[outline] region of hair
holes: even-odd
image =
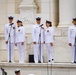
[[[20,25],[23,26],[23,25],[24,24]],[[19,26],[18,25],[18,27],[19,27]]]
[[[51,21],[49,26],[52,27],[52,23]]]
[[[24,24],[20,25],[23,26],[23,25]]]
[[[15,71],[15,74],[17,74],[21,71],[19,70],[20,71]]]
[[[51,27],[52,27],[52,22],[45,22],[51,25],[48,26]]]

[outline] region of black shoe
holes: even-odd
[[[11,63],[11,61],[8,62]]]
[[[51,64],[51,62],[52,61],[48,60],[48,64]]]
[[[38,62],[41,63],[41,61]]]
[[[52,62],[50,60],[47,62]]]
[[[54,61],[54,59],[51,60]]]
[[[76,64],[76,61],[73,62]]]

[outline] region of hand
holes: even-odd
[[[8,44],[8,41],[4,42],[7,44]]]
[[[17,46],[17,43],[15,43],[15,46]]]
[[[70,44],[69,42],[69,46],[72,46],[71,42]]]
[[[24,42],[20,43],[23,45],[24,45]]]
[[[42,27],[40,28],[44,29],[44,27]]]
[[[36,42],[33,42],[33,44],[36,44]]]
[[[53,46],[53,43],[50,43],[51,46]]]

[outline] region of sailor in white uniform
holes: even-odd
[[[54,29],[52,27],[52,23],[50,21],[46,21],[46,27],[47,27],[45,31],[45,43],[47,48],[48,54],[48,63],[53,63],[54,61],[54,51],[53,47],[54,41],[53,37],[54,35]]]
[[[22,24],[22,21],[20,20],[17,21],[18,28],[16,30],[16,39],[15,43],[17,44],[14,44],[18,47],[19,59],[19,63],[24,63],[25,57],[24,59],[25,55],[25,40],[26,42],[25,37],[26,33],[25,35],[25,29]]]
[[[39,17],[37,18],[36,19],[37,24],[33,26],[32,31],[32,36],[34,47],[34,62],[36,63],[40,62],[38,63],[43,63],[43,51],[44,37],[44,28],[42,26],[41,24],[40,26],[41,18]]]
[[[5,41],[7,48],[8,61],[8,62],[12,62],[13,64],[14,60],[14,51],[15,39],[15,24],[13,22],[13,17],[11,16],[8,17],[9,23],[5,25]]]
[[[69,46],[71,46],[72,50],[72,63],[76,63],[76,18],[74,18],[73,21],[73,25],[69,27],[68,32],[68,36]]]

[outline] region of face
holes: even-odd
[[[46,23],[46,27],[49,27],[51,25],[48,23]]]
[[[9,23],[12,23],[13,21],[13,19],[9,19]]]
[[[36,20],[37,24],[40,24],[41,22],[41,20]]]
[[[76,25],[76,21],[73,21],[73,24]]]
[[[21,26],[23,24],[20,22],[16,24],[18,25],[16,26]]]
[[[16,75],[20,75],[20,71],[19,73]]]

